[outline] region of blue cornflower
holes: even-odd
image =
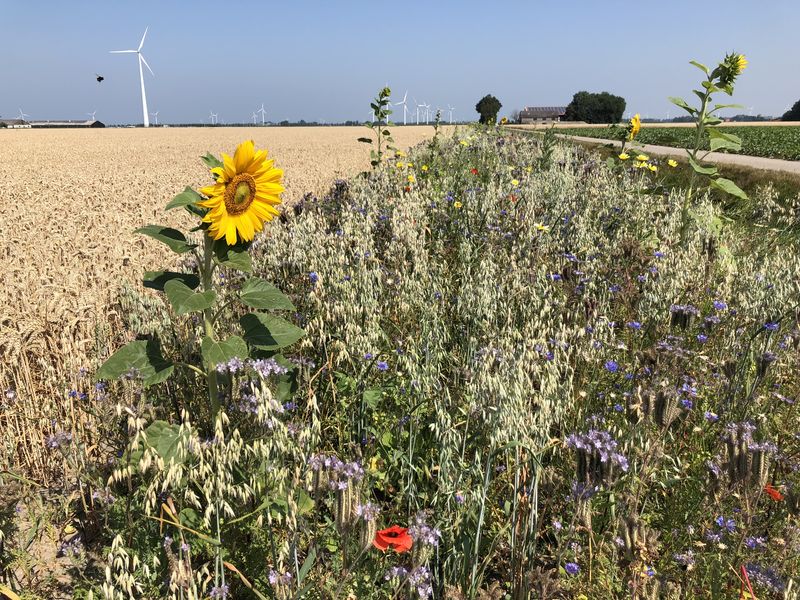
[[[387,371],[389,368],[388,363],[384,361],[378,361],[377,363],[377,367],[379,371]]]
[[[717,414],[710,411],[706,411],[704,414],[705,419],[710,422],[716,422],[719,420],[719,416]]]
[[[665,257],[665,253],[660,251],[655,251],[654,253],[654,257],[658,259],[664,258]]]
[[[573,575],[573,576],[578,574],[580,570],[580,566],[576,563],[572,562],[568,562],[565,566],[565,570],[569,575]]]
[[[627,323],[627,326],[635,330],[640,330],[641,328],[641,323],[637,321],[632,321]]]
[[[623,407],[621,404],[617,403],[613,407],[616,412],[621,412],[623,411]]]
[[[769,331],[776,331],[778,330],[780,326],[778,322],[768,322],[764,324],[764,328]]]
[[[719,300],[715,300],[713,303],[715,310],[720,311],[725,310],[729,307],[728,306],[725,301]]]
[[[368,352],[364,354],[364,360],[368,361],[373,359],[373,354],[369,352]]]
[[[708,336],[704,334],[698,334],[696,337],[697,341],[700,343],[704,343],[708,340]]]
[[[612,373],[616,373],[618,371],[619,367],[618,363],[616,361],[612,360],[608,360],[604,365],[606,370]]]
[[[313,285],[317,283],[319,278],[317,273],[313,271],[309,273],[309,278]]]

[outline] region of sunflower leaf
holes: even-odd
[[[290,299],[286,296],[276,287],[270,283],[261,279],[253,277],[247,280],[242,288],[240,297],[243,303],[253,308],[261,309],[284,310],[294,310],[295,308]]]
[[[134,370],[141,377],[145,388],[165,380],[173,373],[174,365],[163,357],[158,340],[137,340],[126,345],[118,350],[101,366],[96,375],[98,379],[116,379]]]
[[[187,186],[184,191],[177,195],[166,205],[165,210],[171,210],[171,209],[183,206],[193,205],[202,200],[202,196],[190,187]]]
[[[211,307],[216,299],[216,294],[212,289],[204,292],[195,292],[189,287],[181,281],[177,279],[171,279],[164,284],[164,291],[176,314],[181,315],[193,312],[201,311]]]
[[[238,244],[235,246],[228,246],[224,239],[220,239],[215,241],[213,246],[215,262],[220,265],[236,269],[245,272],[252,272],[252,262],[248,251],[250,244]]]
[[[185,253],[190,251],[198,245],[189,243],[183,233],[176,229],[159,225],[148,225],[135,230],[134,232],[149,236],[167,245],[175,252],[179,254]]]
[[[161,291],[163,291],[166,283],[171,280],[179,280],[192,289],[196,289],[200,285],[200,280],[198,276],[193,274],[168,271],[147,271],[144,276],[143,283],[144,287]]]
[[[276,350],[290,345],[294,343],[305,335],[304,330],[275,315],[260,313],[250,313],[241,317],[240,323],[244,331],[244,338],[250,345],[263,350]]]
[[[210,169],[218,167],[224,167],[223,163],[216,157],[209,152],[204,156],[200,158],[206,165]]]
[[[240,336],[231,336],[223,341],[216,341],[206,335],[202,340],[201,347],[202,354],[208,368],[213,369],[219,364],[227,362],[233,358],[238,358],[245,359],[248,355],[248,348],[246,342]]]

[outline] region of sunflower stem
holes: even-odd
[[[207,233],[204,236],[202,280],[203,292],[208,291],[213,289],[213,241]],[[212,415],[212,420],[215,420],[220,408],[218,393],[217,374],[215,369],[209,368],[206,374]],[[215,339],[214,330],[214,316],[211,308],[203,310],[205,334],[212,339]]]

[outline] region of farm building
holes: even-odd
[[[519,122],[522,124],[544,123],[551,122],[560,122],[566,113],[566,107],[526,107],[519,112]]]
[[[105,127],[105,124],[96,120],[50,120],[46,121],[30,121],[30,126],[34,128],[98,128]]]
[[[13,129],[22,128],[31,128],[31,124],[21,119],[0,119],[0,128],[4,127]]]

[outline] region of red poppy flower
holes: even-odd
[[[405,552],[411,549],[413,541],[406,528],[395,525],[377,532],[373,544],[377,548],[385,552],[389,547],[400,553]]]
[[[472,168],[470,171],[470,173],[474,175],[478,175],[478,170],[476,168]]]
[[[514,203],[517,201],[517,196],[513,194],[510,194],[509,197],[511,202]]]
[[[772,486],[769,482],[764,488],[765,493],[770,496],[771,500],[778,502],[784,500],[783,494]]]

